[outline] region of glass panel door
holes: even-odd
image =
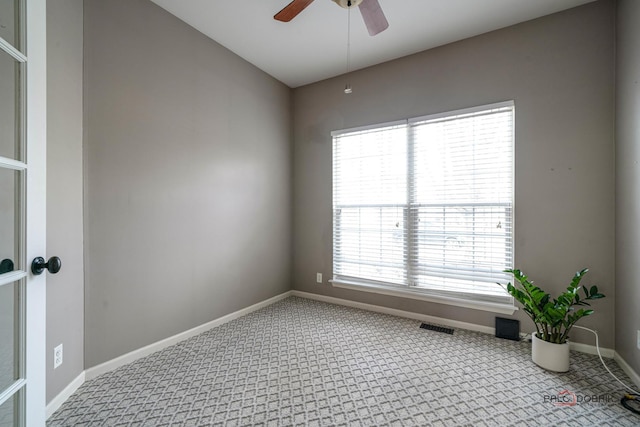
[[[21,64],[14,58],[4,51],[0,51],[0,135],[2,135],[0,142],[0,156],[15,159],[19,158],[20,121],[20,109],[17,108],[20,101],[19,95],[20,73]]]
[[[19,25],[21,20],[21,2],[16,0],[2,0],[0,3],[0,37],[12,46],[17,47],[20,45],[20,33],[21,25]]]
[[[27,257],[31,250],[27,246],[37,246],[39,252],[43,248],[30,242],[44,241],[44,229],[41,222],[36,229],[27,224],[35,222],[30,218],[42,219],[46,195],[42,190],[47,185],[42,172],[45,166],[41,155],[34,156],[33,168],[27,166],[27,147],[44,152],[46,128],[44,83],[46,78],[44,46],[46,41],[44,33],[45,4],[43,0],[0,0],[0,427],[11,426],[40,425],[44,423],[44,399],[41,395],[44,383],[44,362],[44,348],[35,342],[44,342],[44,281],[29,275]],[[25,29],[27,20],[31,20],[35,17],[40,29],[33,33],[35,43],[26,44]],[[27,77],[27,49],[36,53],[32,76]],[[40,200],[31,203],[31,193],[38,196]],[[34,89],[27,100],[27,86]],[[27,108],[27,104],[38,104],[35,109]],[[41,305],[33,307],[31,300]],[[27,199],[30,206],[27,212]]]
[[[18,402],[17,395],[13,395],[0,406],[0,426],[5,427],[19,425],[16,409],[18,408]]]
[[[16,358],[19,333],[19,328],[16,324],[19,319],[17,319],[16,303],[18,299],[20,287],[16,282],[0,286],[0,390],[5,390],[11,386],[18,378],[19,373],[17,369],[18,365]]]
[[[19,214],[19,207],[16,203],[16,198],[14,194],[16,192],[19,179],[19,172],[2,166],[0,169],[0,194],[3,196],[0,199],[0,274],[9,273],[17,268],[16,263],[18,259],[18,243],[16,233],[18,229],[19,219],[15,214]],[[3,102],[0,96],[0,105]]]

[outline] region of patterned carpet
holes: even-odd
[[[530,361],[530,344],[499,339],[489,335],[457,329],[453,335],[422,329],[417,321],[299,298],[291,297],[144,358],[87,382],[48,420],[48,426],[289,426],[509,426],[639,426],[640,417],[622,408],[619,401],[623,391],[606,372],[596,356],[572,352],[572,369],[564,375],[544,371]],[[613,360],[605,359],[613,372],[623,380],[631,382]]]

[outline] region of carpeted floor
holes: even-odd
[[[240,426],[251,425],[274,426],[302,425],[315,426],[509,426],[639,426],[640,417],[622,408],[619,402],[623,390],[607,373],[596,356],[572,352],[571,370],[563,375],[543,371],[530,361],[530,344],[499,339],[489,335],[457,329],[453,335],[422,329],[417,321],[299,298],[291,297],[87,382],[48,420],[47,426]],[[612,359],[605,359],[613,372],[627,383],[632,383]]]

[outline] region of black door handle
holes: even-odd
[[[40,275],[46,268],[51,274],[55,274],[59,272],[61,268],[61,261],[59,257],[53,255],[46,263],[43,257],[35,257],[31,265],[31,270],[34,275]]]
[[[10,272],[14,270],[14,264],[12,260],[10,259],[3,259],[0,263],[0,274]]]

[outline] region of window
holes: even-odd
[[[510,280],[503,270],[512,267],[513,247],[514,105],[508,102],[459,111],[424,117],[372,127],[333,132],[333,256],[334,284],[364,286],[381,290],[395,290],[453,300],[467,300],[512,305],[512,298],[496,283]]]

